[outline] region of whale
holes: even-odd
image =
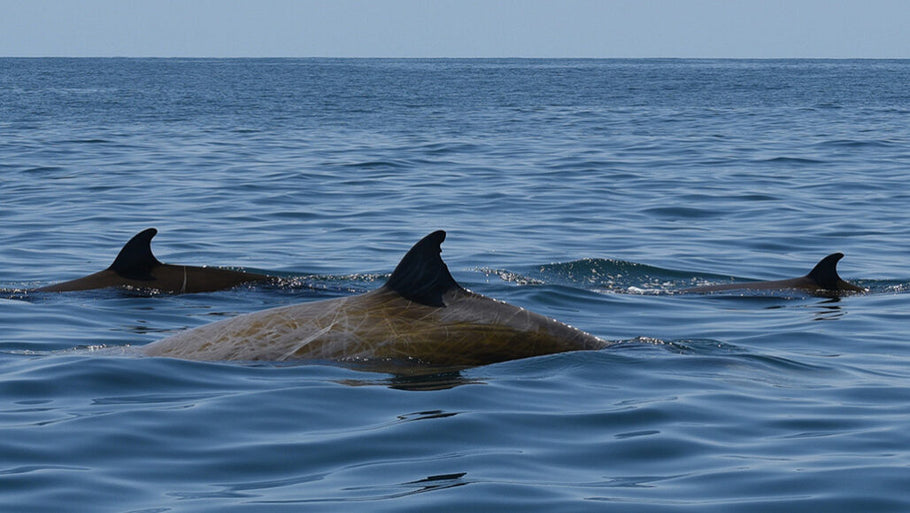
[[[313,360],[357,364],[366,368],[372,364],[429,368],[460,369],[510,360],[562,352],[606,348],[610,342],[540,314],[469,291],[455,282],[441,256],[441,245],[447,233],[440,230],[427,235],[408,250],[383,286],[363,294],[283,306],[246,314],[184,331],[141,347],[144,355],[208,361],[236,360],[243,361],[304,361]]]
[[[109,267],[101,271],[76,279],[34,289],[38,292],[65,292],[117,287],[173,293],[187,293],[208,292],[231,288],[244,283],[263,281],[273,279],[268,275],[218,268],[167,264],[159,261],[151,251],[151,240],[159,232],[154,228],[148,228],[135,235],[124,245],[114,261]]]
[[[688,288],[678,291],[684,293],[708,293],[738,290],[785,290],[792,289],[804,291],[813,294],[827,296],[866,292],[866,289],[850,283],[842,279],[837,273],[837,264],[845,255],[838,252],[829,255],[820,260],[810,272],[804,276],[788,279],[731,283],[706,285]]]

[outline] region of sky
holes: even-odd
[[[910,58],[910,0],[323,0],[0,0],[0,56],[7,57],[484,57],[673,58]]]

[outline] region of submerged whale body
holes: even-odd
[[[844,253],[835,253],[827,256],[818,262],[814,268],[805,276],[791,279],[734,283],[702,286],[684,289],[679,292],[688,293],[705,293],[736,290],[777,290],[796,289],[819,295],[836,295],[847,292],[866,292],[864,288],[854,285],[840,278],[836,268],[838,261],[844,257]]]
[[[106,269],[81,278],[35,289],[40,292],[62,292],[87,290],[114,287],[127,287],[137,289],[152,289],[164,292],[181,293],[207,292],[230,288],[243,283],[266,280],[271,278],[265,275],[224,269],[166,264],[157,260],[150,249],[151,240],[157,233],[156,228],[149,228],[135,235],[125,244],[112,264]]]
[[[607,341],[547,317],[465,290],[453,279],[440,255],[445,231],[435,231],[415,244],[400,262],[387,282],[379,288],[361,295],[285,306],[239,316],[182,332],[143,347],[146,355],[202,360],[326,360],[342,362],[390,362],[419,364],[436,368],[460,368],[565,351],[600,349],[609,345]]]

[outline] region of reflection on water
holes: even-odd
[[[435,391],[448,389],[464,385],[484,384],[483,380],[472,378],[466,378],[459,372],[434,372],[423,367],[407,364],[396,365],[387,363],[383,364],[356,365],[351,368],[375,372],[393,374],[393,377],[376,380],[342,380],[338,382],[350,386],[374,386],[379,385],[386,386],[392,389],[414,391]],[[415,373],[413,374],[402,374],[402,370]]]

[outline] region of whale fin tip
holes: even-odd
[[[408,300],[429,306],[444,307],[443,294],[451,289],[460,287],[451,275],[441,256],[441,243],[445,240],[446,232],[439,230],[428,235],[415,244],[400,261],[385,285],[395,291]]]

